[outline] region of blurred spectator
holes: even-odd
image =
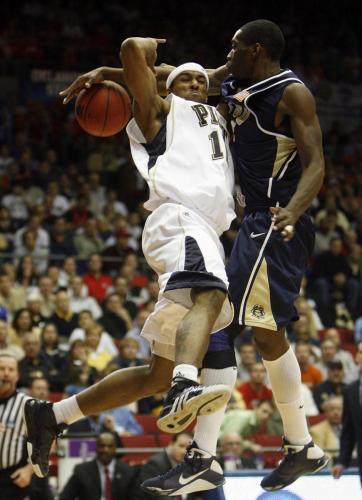
[[[23,342],[23,348],[25,355],[23,359],[19,363],[19,376],[18,387],[24,387],[28,388],[30,385],[31,379],[36,378],[45,378],[50,382],[50,375],[51,367],[41,354],[41,346],[39,337],[34,333],[28,332],[24,335]]]
[[[127,311],[122,305],[121,300],[118,294],[112,293],[106,297],[105,304],[104,314],[99,321],[107,332],[116,340],[121,340],[132,327],[132,322]]]
[[[64,214],[65,219],[69,222],[74,229],[81,227],[84,225],[87,226],[88,221],[92,220],[91,224],[85,229],[85,234],[89,236],[89,242],[94,238],[94,244],[99,245],[98,237],[95,230],[96,228],[96,223],[95,219],[92,219],[93,215],[88,206],[88,199],[84,194],[80,193],[77,197],[75,202],[73,206]],[[79,249],[86,250],[87,248],[86,243],[83,248],[83,244],[83,239],[80,239],[79,245],[80,245]],[[96,249],[89,252],[89,253],[100,250]],[[78,250],[78,244],[75,242],[77,248]],[[81,255],[86,257],[89,255]],[[85,238],[84,242],[86,242]]]
[[[28,216],[28,208],[24,200],[23,193],[24,192],[23,188],[20,184],[14,183],[11,187],[11,192],[2,197],[1,205],[8,209],[11,217],[17,227],[19,227],[25,223],[26,223]]]
[[[356,379],[358,375],[358,369],[354,361],[352,354],[348,351],[341,348],[341,336],[339,330],[335,328],[329,328],[325,330],[324,339],[332,341],[336,347],[336,353],[333,359],[337,359],[342,362],[344,370],[344,382],[348,383]]]
[[[38,287],[38,291],[41,298],[41,313],[44,317],[49,318],[53,314],[55,307],[55,295],[53,291],[53,286],[52,281],[49,277],[44,275],[39,278]]]
[[[140,366],[146,363],[138,357],[139,345],[138,341],[133,338],[126,337],[120,341],[119,346],[119,355],[112,359],[112,364],[116,364],[118,368],[126,368],[136,366]]]
[[[60,375],[64,369],[65,364],[66,360],[66,352],[59,347],[59,336],[58,331],[55,324],[51,323],[48,323],[43,326],[41,333],[41,353],[43,358],[52,366],[52,370],[55,375],[55,369],[58,373]]]
[[[268,399],[272,399],[272,392],[265,384],[266,374],[266,370],[262,362],[257,362],[252,365],[250,369],[250,380],[241,384],[237,388],[241,394],[246,405],[246,408],[251,409],[255,408],[258,401]]]
[[[95,459],[75,466],[73,473],[60,494],[59,500],[84,500],[123,499],[132,498],[131,493],[131,489],[136,471],[128,465],[116,459],[116,440],[113,434],[108,432],[102,432],[97,439],[97,454]]]
[[[90,368],[87,364],[87,353],[84,341],[80,340],[75,340],[71,345],[63,367],[63,380],[65,388],[64,392],[69,396],[76,394],[93,383],[96,377],[96,370]]]
[[[129,245],[129,240],[130,234],[127,229],[119,229],[116,234],[116,240],[115,244],[105,248],[102,253],[102,257],[105,258],[104,263],[104,271],[111,273],[116,274],[119,267],[119,263],[123,260],[128,253],[133,252]]]
[[[244,439],[245,449],[249,449],[258,454],[261,450],[260,446],[252,442],[252,435],[258,432],[273,434],[279,434],[280,429],[273,428],[273,423],[271,419],[275,409],[272,400],[266,400],[264,401],[259,401],[256,408],[252,410],[230,410],[226,412],[223,422],[221,426],[220,435],[221,439],[226,434],[233,432],[238,433]]]
[[[15,312],[21,308],[24,308],[26,304],[26,297],[24,289],[21,287],[15,287],[11,280],[10,276],[4,272],[0,272],[0,304],[4,305],[12,318]]]
[[[70,302],[69,297],[67,292],[63,290],[59,290],[55,296],[55,309],[53,314],[49,319],[50,322],[54,323],[57,329],[60,336],[69,339],[72,332],[78,325],[78,315],[73,312],[70,307]]]
[[[142,466],[133,492],[131,496],[132,500],[151,500],[155,497],[141,490],[140,485],[147,479],[163,474],[183,461],[187,448],[192,440],[192,436],[188,432],[183,432],[179,434],[173,434],[170,444],[161,452],[154,455]],[[175,497],[165,496],[163,497],[170,500]]]
[[[150,349],[150,345],[148,340],[141,336],[142,329],[146,321],[150,314],[148,310],[140,310],[137,315],[133,328],[126,333],[126,339],[129,338],[135,339],[139,343],[139,348],[137,353],[137,357],[143,360],[149,360],[151,355]]]
[[[34,398],[46,401],[49,399],[49,384],[46,378],[43,378],[40,377],[36,378],[32,378],[27,393],[31,398]]]
[[[34,267],[35,274],[39,275],[45,272],[48,264],[48,260],[49,248],[36,248],[36,233],[33,229],[28,229],[23,232],[19,246],[15,250],[15,255],[14,264],[18,267],[20,263],[21,258],[25,256],[31,257]]]
[[[0,354],[8,354],[13,356],[18,361],[24,357],[24,351],[20,346],[15,344],[10,341],[8,333],[8,324],[2,318],[0,321]]]
[[[321,383],[323,379],[322,371],[316,366],[310,362],[311,353],[311,349],[308,343],[304,342],[298,342],[295,347],[295,352],[299,366],[300,366],[302,383],[313,389],[316,385]]]
[[[71,256],[76,255],[76,249],[73,240],[72,234],[68,231],[65,218],[63,217],[58,217],[54,222],[52,229],[50,233],[50,251],[51,255],[57,256],[57,258],[52,257],[52,261],[58,262],[60,256]]]
[[[329,250],[330,246],[330,242],[332,238],[337,238],[341,237],[343,233],[342,229],[337,226],[337,216],[335,210],[329,210],[324,217],[320,219],[319,223],[317,226],[316,231],[314,251],[313,250],[314,255],[318,255],[324,252]]]
[[[336,360],[337,350],[336,343],[328,339],[326,339],[321,342],[321,355],[320,359],[316,365],[321,372],[324,380],[328,377],[328,362]]]
[[[49,253],[49,247],[50,243],[48,231],[42,227],[42,221],[40,216],[34,214],[30,217],[25,226],[20,228],[15,234],[14,241],[15,249],[15,253],[19,256],[24,255],[24,235],[29,230],[33,232],[35,237],[34,248],[33,250],[35,255],[39,256],[39,262],[41,257],[47,257]]]
[[[74,276],[70,278],[69,286],[70,284],[69,293],[72,312],[79,313],[82,311],[87,310],[91,312],[93,318],[96,319],[100,318],[102,315],[102,310],[99,305],[97,301],[92,297],[88,296],[88,289],[85,285],[81,276]]]
[[[332,396],[324,402],[324,409],[326,417],[326,420],[310,427],[310,433],[315,443],[323,449],[326,453],[326,455],[334,459],[337,457],[338,453],[342,427],[342,419],[343,401],[341,396]]]
[[[38,276],[35,268],[33,259],[31,255],[25,255],[20,258],[17,268],[16,279],[16,285],[21,288],[27,292],[37,285],[38,280]]]
[[[343,382],[344,374],[343,366],[342,362],[338,360],[328,361],[328,378],[321,383],[316,386],[313,393],[314,399],[320,411],[323,412],[325,411],[324,407],[324,403],[332,396],[341,396],[345,383]]]
[[[226,433],[220,441],[219,452],[219,461],[221,466],[224,471],[233,471],[243,469],[256,469],[256,464],[254,460],[250,455],[248,456],[243,455],[244,445],[242,437],[238,433],[233,432],[229,433]]]
[[[102,302],[106,296],[110,287],[112,286],[112,279],[106,274],[102,272],[103,263],[99,254],[95,253],[89,256],[88,263],[88,272],[84,275],[83,280],[87,287],[89,296],[94,297],[98,302]]]
[[[42,306],[40,294],[35,291],[31,292],[27,298],[27,308],[30,314],[32,323],[33,326],[41,328],[45,325],[47,318],[44,317],[41,312],[41,304]]]
[[[119,276],[114,279],[114,289],[111,291],[118,294],[121,300],[123,307],[128,311],[131,318],[133,320],[135,319],[139,310],[136,304],[129,298],[131,297],[129,283],[125,278]]]
[[[250,343],[242,343],[239,349],[240,361],[237,368],[238,370],[238,377],[242,382],[250,380],[250,371],[251,367],[257,362],[256,356],[256,352],[254,344]]]
[[[78,231],[74,238],[74,243],[77,251],[77,255],[81,258],[87,259],[94,254],[101,253],[104,247],[104,244],[98,231],[96,219],[91,218],[84,223]]]
[[[12,343],[21,346],[24,338],[25,334],[29,332],[34,332],[39,338],[40,330],[38,327],[34,327],[32,321],[31,315],[29,310],[25,308],[21,308],[16,311],[12,324],[9,330],[9,337]]]
[[[71,277],[77,275],[77,265],[76,260],[74,256],[66,256],[63,262],[63,266],[60,270],[60,274],[59,279],[60,286],[66,288],[69,284]]]
[[[13,250],[14,244],[13,246],[13,241],[15,228],[14,224],[11,218],[9,210],[5,207],[1,206],[0,209],[0,252],[11,254]]]
[[[63,195],[59,191],[59,185],[57,181],[50,181],[47,186],[47,189],[45,195],[45,203],[48,212],[51,216],[56,217],[61,217],[69,210],[70,206],[69,200]]]
[[[135,418],[133,412],[129,408],[124,406],[125,407],[120,407],[101,413],[100,418],[100,422],[105,428],[111,432],[117,433],[120,437],[125,436],[139,435],[143,433],[143,430],[141,426]]]
[[[100,345],[102,331],[102,327],[98,323],[93,323],[85,332],[85,345],[87,352],[87,364],[91,367],[95,368],[98,372],[102,372],[106,367],[112,358],[111,354],[104,348]]]

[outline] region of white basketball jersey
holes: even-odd
[[[149,198],[144,207],[152,211],[165,202],[179,203],[197,212],[220,234],[229,228],[231,221],[235,218],[233,196],[234,172],[230,153],[224,138],[226,134],[224,120],[214,107],[208,105],[186,100],[171,94],[167,99],[172,100],[165,127],[161,129],[152,143],[148,145],[134,118],[130,121],[126,129],[129,137],[133,159],[139,171],[148,184],[150,193]]]

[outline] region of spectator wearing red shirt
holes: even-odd
[[[252,409],[256,408],[257,402],[261,400],[272,399],[272,391],[265,385],[266,371],[265,367],[261,362],[257,362],[251,366],[250,375],[250,380],[242,384],[238,387],[238,390],[241,394],[244,400],[247,409]]]
[[[88,288],[88,295],[94,298],[100,302],[102,302],[106,296],[108,291],[113,285],[112,278],[102,272],[102,260],[100,254],[92,254],[88,260],[88,273],[84,275],[83,280]]]

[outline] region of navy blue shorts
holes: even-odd
[[[284,242],[279,232],[272,230],[271,214],[267,211],[252,213],[246,216],[241,226],[227,266],[227,272],[230,284],[229,291],[234,306],[235,314],[234,321],[242,325],[259,327],[276,331],[284,327],[291,321],[298,319],[297,313],[294,306],[294,301],[299,295],[302,277],[304,276],[314,245],[315,230],[311,219],[307,214],[302,215],[296,224],[294,237],[288,242]]]

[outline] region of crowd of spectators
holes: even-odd
[[[0,103],[0,353],[9,352],[19,360],[20,388],[41,397],[49,391],[59,397],[73,395],[115,369],[146,364],[150,356],[149,346],[139,335],[145,321],[154,308],[158,292],[158,281],[142,257],[141,236],[147,213],[141,203],[147,196],[147,188],[132,164],[125,133],[103,141],[87,135],[76,124],[72,110],[57,101],[30,100],[24,103],[15,93]],[[323,130],[326,172],[324,185],[310,212],[316,224],[316,243],[308,274],[304,278],[300,296],[295,303],[300,318],[288,328],[288,334],[301,368],[305,404],[309,418],[325,413],[327,423],[313,431],[316,441],[326,426],[334,438],[322,443],[326,448],[337,448],[341,418],[341,395],[344,384],[358,378],[358,369],[354,359],[357,344],[362,338],[362,124],[347,135],[336,121],[329,130]],[[73,2],[40,2],[30,0],[23,3],[16,16],[0,19],[0,65],[20,80],[23,67],[54,67],[81,72],[100,65],[118,65],[117,54],[120,39],[132,34],[168,36],[169,40],[164,53],[165,59],[177,63],[191,57],[214,67],[224,60],[233,26],[228,20],[241,18],[235,1],[227,9],[193,13],[192,17],[178,17],[179,6],[170,4],[166,10],[152,3],[154,26],[151,33],[147,12],[134,4],[129,8],[118,2],[88,2],[86,11],[78,14]],[[237,448],[248,453],[234,464],[237,468],[254,461],[255,467],[262,449],[255,435],[280,435],[281,427],[263,367],[247,330],[235,340],[235,348],[238,355],[238,381],[221,431],[221,449]],[[362,71],[360,41],[353,36],[346,23],[335,20],[335,37],[331,41],[328,23],[322,23],[319,10],[308,18],[308,32],[303,21],[308,15],[291,5],[278,21],[289,38],[286,55],[287,63],[307,79],[358,82]],[[89,418],[80,424],[80,430],[99,431],[107,429],[122,437],[143,432],[133,413],[158,413],[163,395],[156,395],[133,406]],[[227,256],[243,214],[238,207],[238,218],[223,238]],[[250,19],[261,16],[249,5],[243,15]],[[6,13],[13,13],[12,3],[5,1],[0,8]],[[210,52],[212,31],[219,34]],[[334,22],[332,10],[328,22]]]

